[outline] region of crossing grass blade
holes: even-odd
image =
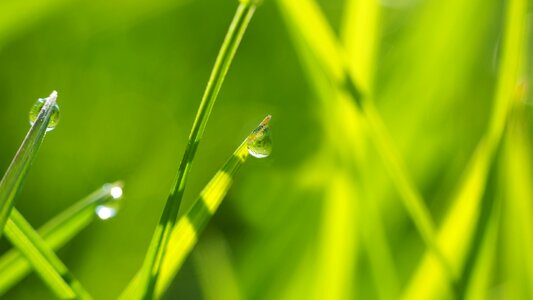
[[[47,99],[30,129],[0,183],[0,236],[1,236],[5,225],[13,207],[17,195],[22,185],[24,179],[33,161],[46,134],[51,117],[54,111],[54,105],[56,104],[57,94],[55,91]]]
[[[188,143],[179,167],[178,172],[159,223],[156,229],[151,242],[142,267],[143,281],[145,288],[143,299],[149,299],[153,298],[154,291],[168,244],[173,230],[176,225],[179,210],[189,172],[199,143],[201,139],[211,112],[228,70],[234,57],[241,40],[254,13],[256,8],[256,1],[246,0],[241,0],[217,58],[205,91],[191,131]]]
[[[81,299],[91,299],[90,295],[85,290],[61,261],[54,252],[43,239],[31,226],[17,210],[13,210],[7,223],[5,228],[6,236],[14,246],[18,248],[32,265],[40,277],[59,298],[66,299],[70,299],[74,298]]]
[[[56,250],[60,248],[69,241],[92,222],[96,218],[95,210],[98,206],[107,202],[117,200],[111,195],[112,188],[121,188],[122,184],[117,183],[113,184],[107,184],[97,190],[64,211],[41,227],[37,232],[51,249]],[[15,248],[0,257],[0,297],[4,294],[32,271],[32,265],[20,251]]]
[[[179,220],[171,233],[165,256],[161,267],[160,278],[156,286],[154,297],[158,299],[162,296],[167,289],[186,258],[196,243],[202,231],[210,219],[216,212],[219,206],[232,184],[235,175],[241,166],[246,160],[249,155],[248,151],[247,142],[251,139],[256,132],[255,130],[235,151],[232,155],[206,186],[186,214]],[[119,299],[138,299],[142,290],[142,274],[138,273],[130,283]],[[270,115],[260,124],[268,125]]]

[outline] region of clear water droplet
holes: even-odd
[[[121,203],[120,198],[122,197],[123,193],[121,186],[117,185],[106,184],[103,188],[110,196],[102,203],[95,208],[95,213],[100,219],[105,220],[112,218],[117,215]]]
[[[263,158],[267,157],[271,154],[272,150],[272,144],[270,134],[269,122],[270,122],[271,117],[270,115],[265,118],[257,128],[252,131],[248,138],[247,143],[248,150],[249,154],[257,158]]]
[[[30,111],[29,116],[30,123],[32,126],[35,122],[42,108],[47,100],[47,98],[39,98],[33,106]],[[60,113],[59,110],[59,106],[56,104],[54,104],[52,114],[47,128],[47,132],[52,130],[56,127],[59,122]]]

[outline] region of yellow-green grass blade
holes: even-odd
[[[355,188],[349,177],[342,173],[340,174],[332,175],[324,200],[323,215],[321,229],[319,236],[320,241],[318,248],[317,267],[313,294],[317,296],[317,299],[353,299],[356,287],[353,283],[355,280],[355,271],[357,251],[357,230],[358,223],[356,219],[357,211],[354,197],[355,193]]]
[[[287,22],[290,35],[312,87],[314,88],[322,106],[320,110],[323,116],[323,121],[327,134],[328,140],[324,143],[322,152],[323,160],[341,155],[348,173],[343,176],[344,180],[349,180],[354,188],[348,198],[352,201],[365,198],[364,185],[360,180],[364,177],[360,174],[354,174],[351,166],[355,163],[359,169],[367,154],[368,139],[359,113],[351,103],[349,97],[336,85],[332,85],[329,79],[325,74],[297,28],[291,22]],[[344,216],[351,221],[353,230],[343,227],[336,229],[346,235],[346,245],[354,244],[353,251],[358,251],[358,242],[350,241],[350,237],[360,230],[369,258],[380,299],[391,299],[399,294],[399,282],[383,226],[381,222],[377,204],[359,200],[356,208],[355,217],[348,214],[349,210],[336,217]],[[361,288],[356,284],[357,280],[352,277],[351,292],[357,292]],[[334,273],[343,272],[341,268],[337,268],[333,265],[329,265],[329,272]],[[338,200],[328,198],[323,201],[332,205]],[[327,281],[315,284],[317,288],[327,286]],[[290,289],[287,293],[287,298],[291,298],[293,294],[298,292]],[[306,170],[299,176],[305,178],[310,171]],[[336,258],[350,260],[354,255],[350,254],[350,258],[343,258],[336,254]],[[337,287],[342,285],[342,281],[338,281]],[[347,137],[339,140],[339,136]],[[333,175],[323,175],[328,178]],[[354,260],[354,269],[357,262]],[[338,224],[342,220],[336,220]],[[327,222],[323,221],[325,227]],[[301,270],[305,273],[309,271]]]
[[[198,199],[196,199],[192,206],[178,222],[172,230],[166,252],[167,254],[163,259],[159,276],[160,277],[155,288],[154,297],[158,299],[165,293],[186,258],[197,242],[202,231],[210,219],[216,212],[219,206],[232,184],[235,175],[241,166],[246,160],[249,154],[247,143],[256,137],[259,128],[262,133],[267,126],[271,116],[267,116],[260,126],[250,134],[247,138],[235,151],[220,170],[215,175],[202,191]],[[138,299],[143,292],[142,281],[142,273],[139,271],[119,298],[124,300],[131,299]]]
[[[523,111],[516,112],[519,117],[510,124],[504,148],[504,158],[501,165],[503,170],[501,178],[504,185],[504,199],[503,208],[505,221],[503,228],[502,240],[504,261],[506,262],[503,267],[504,279],[506,283],[505,295],[511,299],[531,299],[533,295],[533,259],[530,254],[533,247],[533,206],[531,202],[533,198],[533,189],[531,185],[533,178],[533,160],[531,156],[531,131],[526,128],[528,124],[523,117]]]
[[[378,0],[347,0],[345,6],[345,12],[341,29],[341,41],[347,55],[347,60],[350,65],[350,69],[353,70],[354,78],[362,90],[367,92],[367,95],[373,95],[373,85],[376,67],[375,64],[380,34],[381,16],[381,8]]]
[[[31,127],[9,167],[7,171],[0,182],[0,237],[8,218],[14,205],[16,197],[22,185],[24,179],[34,159],[45,136],[52,115],[54,111],[57,97],[55,90],[46,100],[36,119]]]
[[[449,276],[451,281],[455,280],[450,267],[437,245],[435,227],[432,217],[415,185],[409,175],[402,161],[388,135],[384,125],[371,102],[362,97],[360,86],[354,82],[354,76],[353,71],[347,61],[345,51],[340,45],[328,23],[315,2],[311,0],[277,0],[279,4],[287,22],[299,32],[313,51],[318,63],[333,81],[346,92],[361,109],[363,120],[367,126],[371,137],[383,160],[400,194],[404,204],[423,240]]]
[[[117,188],[121,189],[121,183],[107,184],[97,190],[75,204],[58,215],[41,227],[38,231],[46,243],[51,249],[56,250],[63,246],[94,220],[96,216],[95,211],[97,207],[110,201],[115,201],[121,196],[116,193],[112,193],[113,189]],[[32,268],[31,264],[21,252],[15,248],[0,257],[0,296],[4,294],[31,272]]]
[[[171,237],[172,232],[177,224],[177,220],[180,206],[188,176],[194,157],[221,87],[241,40],[256,9],[256,1],[241,0],[215,63],[192,128],[187,146],[180,164],[177,175],[158,225],[155,231],[142,267],[142,284],[145,288],[142,299],[152,299],[165,256],[165,252]]]
[[[456,274],[462,272],[468,249],[479,215],[481,201],[483,196],[490,167],[495,153],[500,143],[512,103],[516,98],[516,87],[520,74],[524,44],[525,21],[527,1],[523,0],[515,0],[507,2],[504,33],[498,83],[495,96],[493,111],[487,132],[480,142],[470,162],[456,196],[452,201],[452,205],[439,232],[438,242]],[[435,267],[436,262],[426,254],[404,294],[404,299],[430,299],[446,293],[446,287],[442,284],[444,280],[442,272]]]
[[[378,0],[348,0],[345,4],[345,9],[341,31],[341,41],[347,55],[347,62],[353,72],[353,76],[368,98],[373,98],[374,92],[374,81],[376,66],[376,57],[378,53],[381,22],[381,7]],[[378,296],[382,299],[393,299],[399,294],[400,286],[392,254],[389,247],[382,222],[378,205],[375,201],[359,201],[359,209],[360,229],[376,285]],[[355,151],[360,167],[365,158],[359,151]],[[357,138],[358,147],[365,147],[367,140],[362,138]],[[366,199],[363,184],[359,193],[361,199]]]
[[[487,225],[486,233],[484,237],[479,251],[476,255],[477,257],[473,271],[464,292],[464,299],[468,299],[481,300],[490,298],[491,281],[496,271],[495,264],[497,250],[497,246],[499,234],[499,227],[501,223],[501,205],[497,204],[494,210],[495,210]]]
[[[44,240],[31,226],[17,210],[13,210],[7,223],[5,229],[6,236],[10,241],[26,258],[32,265],[41,278],[56,295],[58,297],[64,299],[70,299],[74,298],[81,299],[91,299],[90,295],[87,293],[78,280],[77,281],[68,269]]]

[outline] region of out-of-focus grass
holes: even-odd
[[[330,291],[335,298],[386,299],[399,297],[411,283],[427,250],[400,200],[400,196],[360,114],[344,91],[327,76],[325,70],[293,29],[287,27],[277,2],[265,0],[248,31],[207,127],[183,203],[185,211],[223,159],[266,111],[276,116],[273,156],[265,162],[249,161],[203,236],[193,261],[187,261],[170,288],[168,297],[199,298],[220,292],[252,299],[312,299]],[[28,125],[24,117],[35,96],[55,88],[61,91],[62,124],[41,148],[43,160],[37,160],[17,203],[33,225],[41,224],[70,204],[70,200],[103,181],[124,178],[129,189],[125,207],[114,220],[86,229],[58,254],[97,299],[115,299],[139,267],[172,180],[176,156],[182,150],[212,63],[207,57],[215,57],[236,3],[232,0],[125,2],[81,1],[43,1],[36,5],[11,1],[0,4],[0,14],[6,16],[0,24],[0,91],[3,96],[0,118],[0,166],[5,170]],[[530,228],[531,136],[531,92],[516,102],[506,128],[507,108],[498,106],[497,97],[501,66],[505,64],[506,14],[513,1],[340,0],[316,1],[338,44],[345,49],[343,58],[324,47],[326,62],[343,61],[350,65],[361,90],[366,91],[413,183],[438,228],[457,226],[462,218],[472,226],[456,232],[450,240],[460,249],[447,258],[465,267],[456,273],[463,292],[475,299],[498,297],[531,298]],[[482,139],[491,130],[492,115],[501,115],[497,131],[502,131],[502,148],[490,150],[490,167],[479,169],[479,192],[461,202],[464,206],[476,202],[470,215],[453,205]],[[53,297],[33,275],[5,296],[10,299],[45,299]],[[423,287],[432,287],[431,281],[446,284],[430,272],[421,274]],[[531,68],[525,68],[524,81],[530,86]],[[214,253],[204,247],[211,244],[224,249]],[[310,32],[320,38],[320,29],[311,24]],[[330,43],[317,39],[318,48]],[[509,82],[507,92],[519,83]]]

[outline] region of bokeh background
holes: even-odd
[[[332,82],[297,29],[288,22],[283,1],[265,0],[256,12],[224,84],[196,156],[182,207],[183,213],[224,161],[266,114],[272,114],[273,155],[266,159],[250,159],[239,173],[230,192],[170,288],[167,299],[397,299],[446,299],[452,296],[436,264],[423,269],[426,248],[403,204],[391,173],[353,101]],[[237,0],[156,0],[152,1],[56,0],[0,1],[0,170],[5,171],[28,129],[28,111],[36,99],[58,90],[62,118],[57,129],[48,134],[15,205],[36,228],[105,182],[125,181],[123,207],[115,219],[95,222],[58,252],[61,258],[96,299],[115,299],[140,267],[176,172],[200,100],[216,56],[237,5]],[[532,299],[533,261],[527,253],[533,251],[531,123],[533,99],[527,89],[531,73],[531,35],[526,31],[521,73],[503,137],[475,179],[477,189],[463,198],[458,197],[470,166],[491,123],[498,83],[506,10],[513,1],[455,0],[317,0],[317,7],[346,51],[346,58],[359,72],[362,87],[367,90],[390,138],[389,150],[397,154],[428,208],[438,231],[448,225],[452,237],[445,241],[457,271],[462,292],[472,298]],[[8,299],[50,299],[55,297],[33,273],[4,297]],[[0,250],[9,250],[9,243],[1,241]],[[310,24],[320,37],[319,24]],[[465,207],[457,209],[457,198]]]

